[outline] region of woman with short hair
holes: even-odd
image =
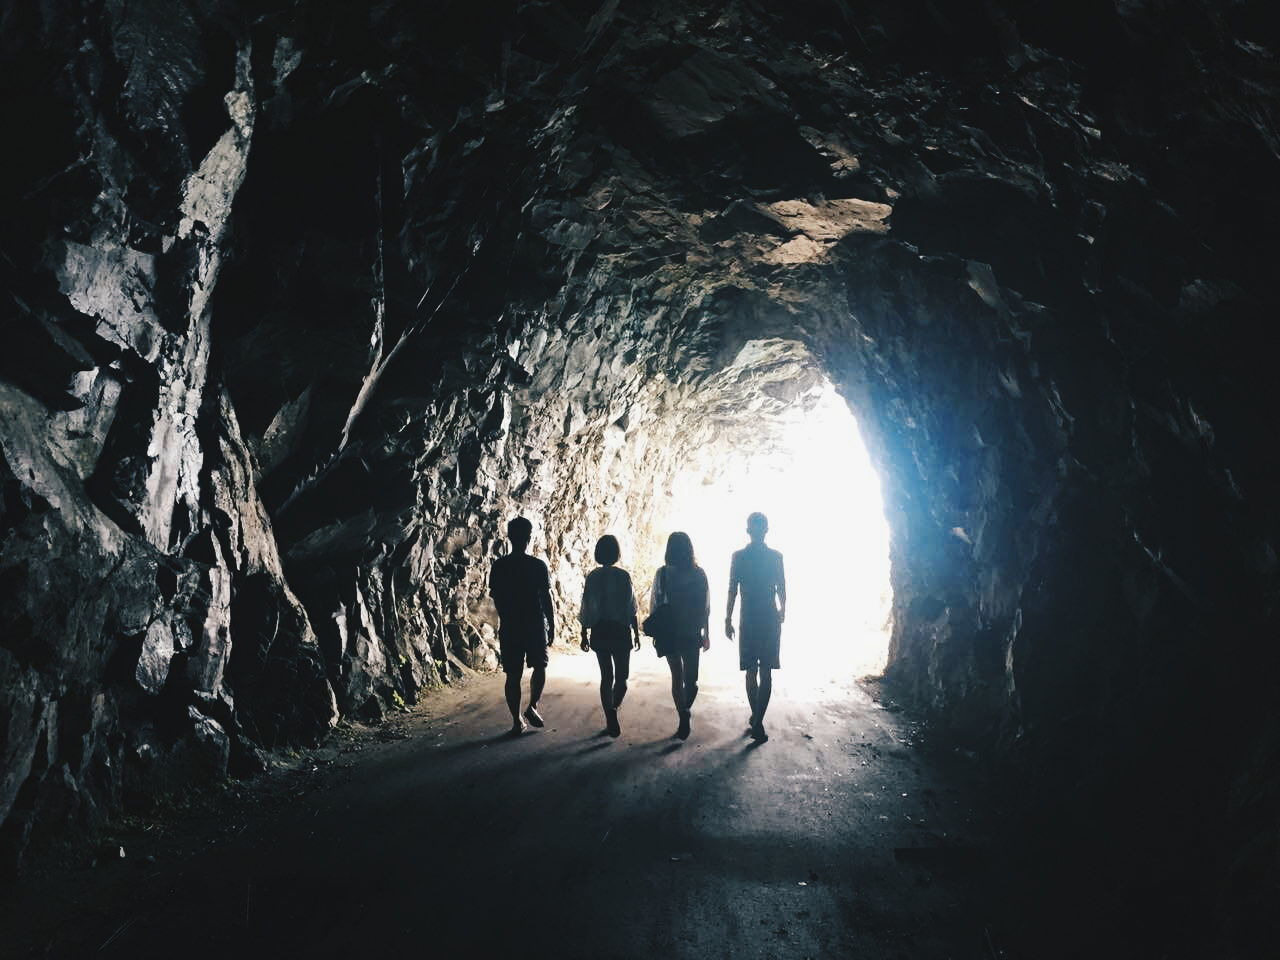
[[[599,566],[587,575],[579,616],[582,632],[581,646],[584,651],[595,650],[601,673],[600,696],[609,735],[617,738],[621,733],[617,712],[626,693],[631,649],[640,649],[637,609],[631,578],[626,571],[616,566],[620,558],[620,549],[616,536],[604,535],[596,543],[594,557]]]
[[[651,612],[666,606],[664,629],[655,640],[658,655],[667,659],[672,681],[672,695],[680,720],[674,736],[682,740],[687,739],[691,731],[691,707],[697,695],[700,652],[710,649],[709,617],[710,613],[708,582],[705,572],[697,565],[691,540],[687,533],[676,531],[668,537],[663,565],[656,574],[651,593]]]

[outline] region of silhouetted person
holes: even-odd
[[[612,534],[600,537],[595,547],[594,558],[601,565],[590,572],[586,579],[579,617],[582,630],[581,649],[596,652],[601,674],[600,695],[608,733],[615,738],[621,733],[617,711],[626,695],[631,649],[640,650],[637,607],[630,575],[616,565],[621,555],[617,539]]]
[[[734,639],[732,618],[736,597],[741,592],[742,602],[739,622],[740,666],[746,677],[746,690],[751,710],[750,733],[757,742],[768,740],[763,721],[772,692],[771,671],[780,668],[779,658],[781,625],[785,617],[786,595],[782,553],[765,546],[764,540],[769,526],[764,514],[755,511],[747,519],[747,531],[752,543],[732,555],[725,627],[727,638]]]
[[[494,561],[490,574],[490,592],[500,617],[500,655],[506,678],[505,693],[513,724],[511,734],[524,733],[525,725],[520,713],[522,675],[525,664],[532,668],[529,705],[522,716],[535,726],[542,728],[544,721],[537,708],[545,683],[549,644],[554,644],[554,616],[551,598],[548,568],[543,561],[527,554],[532,532],[532,523],[522,516],[509,521],[507,530],[512,552]]]
[[[709,626],[709,592],[706,574],[696,563],[692,543],[687,533],[675,532],[669,536],[665,553],[665,564],[657,571],[651,593],[651,611],[664,604],[670,605],[670,626],[663,636],[655,637],[658,655],[667,659],[672,681],[672,695],[680,719],[675,736],[686,740],[691,733],[691,707],[698,694],[699,652],[710,649]]]

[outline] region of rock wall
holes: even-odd
[[[259,746],[321,737],[338,718],[308,616],[285,582],[270,522],[257,493],[257,471],[210,355],[214,338],[210,300],[219,279],[232,205],[245,176],[258,108],[248,34],[196,5],[109,4],[13,9],[4,14],[5,126],[29,136],[30,150],[5,178],[5,350],[0,435],[4,497],[0,562],[4,584],[0,743],[4,754],[0,815],[11,866],[34,832],[49,837],[71,825],[91,829],[119,804],[257,767]]]
[[[889,677],[897,693],[931,715],[936,730],[1026,779],[1029,836],[1059,836],[1053,857],[1083,849],[1127,890],[1164,871],[1162,895],[1212,903],[1205,920],[1230,943],[1253,932],[1247,901],[1277,886],[1276,553],[1274,386],[1262,345],[1277,302],[1268,271],[1276,243],[1276,68],[1269,37],[1247,4],[794,3],[781,13],[749,3],[280,4],[64,3],[2,14],[5,128],[30,131],[3,184],[6,351],[0,361],[4,509],[0,820],[15,852],[42,821],[52,829],[180,783],[254,766],[259,748],[315,740],[342,714],[375,716],[466,670],[496,662],[484,576],[509,515],[533,516],[568,617],[595,536],[622,527],[642,581],[661,547],[656,518],[678,472],[742,443],[823,373],[850,399],[883,477],[893,536],[895,625]],[[1123,828],[1144,862],[1106,853]],[[1207,767],[1188,789],[1180,765],[1190,751]]]

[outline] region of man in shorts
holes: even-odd
[[[544,561],[529,555],[527,551],[532,532],[532,523],[522,516],[509,521],[507,530],[512,552],[493,562],[488,585],[500,619],[500,655],[506,678],[505,693],[513,724],[510,733],[517,735],[526,731],[525,721],[537,727],[544,727],[544,720],[537,708],[545,684],[549,645],[554,644],[554,616],[551,598],[548,568]],[[526,663],[532,670],[530,685],[530,702],[522,717],[520,709],[522,673]]]
[[[740,667],[746,674],[746,690],[751,712],[749,727],[751,735],[758,743],[768,740],[763,721],[772,692],[771,670],[779,669],[780,629],[785,616],[786,594],[782,553],[765,546],[768,523],[764,513],[754,512],[748,517],[746,530],[752,542],[748,546],[734,553],[732,558],[725,626],[726,636],[733,641],[735,634],[732,619],[736,599],[740,590],[742,599],[739,623],[740,637]]]

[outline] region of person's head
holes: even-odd
[[[606,534],[598,539],[594,549],[594,557],[596,562],[604,566],[611,566],[617,563],[620,558],[620,547],[616,536]]]
[[[521,552],[526,549],[530,541],[532,533],[532,523],[526,518],[521,516],[513,519],[507,524],[507,534],[514,550]]]
[[[664,561],[667,565],[683,568],[691,568],[696,566],[695,554],[691,540],[687,533],[678,531],[670,534],[666,546]]]
[[[760,512],[753,512],[748,516],[746,524],[746,530],[753,542],[758,543],[763,542],[769,528],[767,516]]]

